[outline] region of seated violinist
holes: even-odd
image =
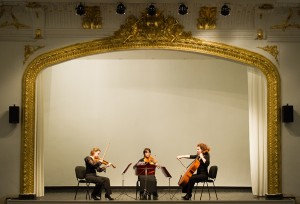
[[[108,163],[99,157],[101,150],[96,147],[91,150],[90,155],[85,158],[86,170],[86,180],[89,182],[95,183],[96,184],[94,189],[91,195],[94,200],[100,200],[101,198],[101,187],[103,186],[105,190],[105,198],[109,200],[115,200],[110,196],[111,194],[110,179],[106,177],[100,176],[97,175],[96,171],[101,172],[106,171],[106,168],[110,166],[114,166],[110,163]],[[101,167],[102,164],[105,164],[105,166]]]
[[[187,176],[186,174],[182,176],[181,180],[180,178],[179,184],[182,188],[182,192],[187,194],[181,198],[185,200],[190,200],[192,196],[192,191],[194,186],[196,182],[205,181],[208,177],[208,167],[210,163],[210,157],[209,153],[210,149],[206,144],[201,143],[197,145],[197,154],[195,155],[183,155],[177,156],[177,159],[185,158],[190,159],[194,159],[195,161],[190,165],[192,166],[193,165],[198,168],[196,174],[190,175],[191,177],[188,178],[186,182],[184,177]],[[183,181],[185,182],[180,183],[182,181]]]
[[[151,200],[151,195],[153,195],[153,200],[157,200],[158,199],[157,186],[157,181],[154,173],[155,171],[155,167],[156,167],[160,168],[156,160],[151,155],[151,150],[148,148],[144,148],[143,153],[144,157],[137,162],[133,167],[134,169],[139,168],[143,169],[138,174],[138,179],[140,182],[140,190],[139,188],[140,194],[140,199],[143,200]]]

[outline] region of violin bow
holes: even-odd
[[[106,146],[103,156],[102,160],[103,159],[104,161],[104,158],[109,147],[110,143],[109,142]]]
[[[187,168],[178,157],[178,160],[182,165],[186,170]]]

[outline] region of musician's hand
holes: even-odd
[[[103,162],[103,158],[99,158],[99,160],[102,164]]]
[[[178,158],[176,159],[179,159],[184,158],[180,155],[176,157]]]
[[[109,167],[113,164],[111,163],[109,163],[105,166],[108,167]]]

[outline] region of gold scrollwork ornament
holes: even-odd
[[[86,16],[85,14],[82,18],[82,27],[85,29],[101,29],[102,27],[102,21],[100,7],[98,6],[87,6],[85,7],[86,11]]]
[[[217,8],[215,7],[201,7],[199,13],[199,18],[196,20],[198,21],[197,28],[199,29],[206,30],[210,29],[214,29],[216,28],[217,14]]]
[[[268,46],[262,47],[257,47],[267,52],[273,56],[278,64],[279,64],[278,56],[279,54],[278,47],[276,45],[272,46],[266,45]]]

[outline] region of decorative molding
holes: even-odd
[[[179,24],[178,20],[170,16],[165,18],[161,11],[157,10],[157,14],[153,16],[149,16],[145,11],[141,14],[140,18],[136,18],[136,17],[132,15],[128,17],[124,25],[121,26],[119,30],[115,32],[114,37],[116,41],[116,39],[121,40],[122,43],[126,43],[134,41],[145,40],[154,43],[160,41],[165,41],[172,42],[180,38],[188,39],[192,36],[190,32],[188,33],[183,31],[183,26]]]
[[[13,7],[15,6],[9,6],[1,5],[0,8],[0,28],[3,28],[13,26],[18,29],[23,28],[29,28],[30,26],[20,23],[18,19],[15,15],[13,11]],[[5,15],[6,12],[10,13],[7,15]],[[2,19],[4,21],[1,23]]]
[[[37,46],[25,45],[24,52],[24,59],[23,64],[25,64],[29,57],[36,51],[40,49],[46,47],[44,46]]]
[[[43,38],[42,35],[42,30],[40,29],[36,29],[35,32],[35,39],[42,39]]]
[[[199,11],[199,18],[196,20],[198,21],[197,28],[201,30],[215,29],[216,27],[217,17],[217,7],[201,7]]]
[[[36,2],[28,2],[26,6],[28,8],[36,10],[42,8],[41,4]],[[39,14],[39,12],[37,11],[35,11],[35,15],[37,19],[40,17]]]
[[[278,55],[279,54],[278,47],[276,45],[272,46],[266,45],[268,46],[262,47],[257,47],[267,52],[273,56],[278,64],[279,64]]]
[[[257,35],[256,40],[260,40],[264,39],[264,33],[262,29],[258,29],[257,31]]]
[[[35,167],[34,158],[36,134],[35,135],[36,95],[36,80],[39,73],[48,67],[70,60],[85,56],[110,52],[124,50],[155,49],[160,49],[190,52],[215,56],[245,64],[259,69],[266,76],[267,84],[267,162],[268,182],[267,193],[273,195],[281,195],[281,131],[280,108],[281,104],[280,99],[280,79],[278,71],[275,65],[267,58],[257,53],[237,47],[215,42],[205,41],[191,36],[189,32],[185,32],[182,25],[177,20],[171,16],[166,17],[162,14],[149,19],[144,13],[138,18],[132,17],[128,17],[125,24],[112,36],[87,42],[79,43],[47,52],[38,56],[29,63],[24,71],[22,83],[22,128],[21,171],[20,194],[34,194],[35,184]]]
[[[300,29],[300,24],[295,22],[289,22],[293,19],[294,13],[292,8],[290,8],[289,11],[289,13],[287,17],[282,23],[283,24],[279,24],[271,26],[271,29],[281,29],[282,31],[286,31],[286,29],[291,28],[295,28]],[[298,15],[300,15],[300,11],[298,9]]]
[[[86,12],[86,16],[85,14],[82,18],[82,27],[85,29],[98,29],[102,28],[102,21],[100,7],[96,6],[85,6]]]

